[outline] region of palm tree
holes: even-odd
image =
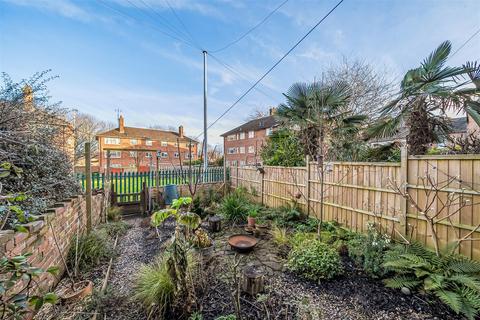
[[[371,137],[386,137],[395,135],[402,126],[408,127],[407,142],[411,154],[424,154],[431,143],[438,142],[441,135],[446,135],[450,130],[450,126],[446,111],[458,113],[465,112],[470,115],[476,122],[480,124],[480,105],[472,99],[480,94],[480,89],[471,87],[472,79],[465,80],[467,75],[472,72],[471,66],[457,67],[445,66],[451,50],[451,45],[450,41],[445,41],[422,62],[420,67],[407,71],[401,84],[399,96],[381,110],[380,121],[368,131]]]
[[[312,84],[300,83],[294,83],[284,95],[286,99],[286,103],[279,105],[277,115],[287,124],[300,130],[300,136],[305,149],[305,154],[312,157],[318,161],[318,169],[320,177],[320,208],[318,230],[317,230],[319,238],[321,234],[321,226],[323,218],[324,168],[324,162],[325,154],[328,149],[324,147],[326,141],[339,132],[345,129],[360,125],[367,117],[360,115],[354,115],[352,111],[347,108],[350,100],[350,88],[347,83],[343,82],[323,83],[325,82],[313,82]]]
[[[320,82],[315,82],[310,84],[304,83],[294,83],[285,94],[286,102],[279,105],[277,115],[282,119],[284,123],[300,131],[301,141],[304,147],[305,154],[310,156],[314,159],[321,160],[329,150],[324,148],[325,142],[330,142],[333,136],[341,134],[354,134],[358,133],[358,128],[366,121],[366,116],[353,114],[353,111],[348,106],[350,99],[350,88],[347,83],[343,82],[326,83]]]

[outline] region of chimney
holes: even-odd
[[[32,88],[29,85],[25,85],[23,88],[23,92],[24,98],[23,96],[24,102],[24,107],[26,111],[34,111],[34,97]]]
[[[271,107],[269,110],[269,115],[271,116],[276,114],[276,110],[277,111],[275,107]]]
[[[178,134],[180,138],[183,138],[184,136],[184,129],[182,125],[180,125],[178,129]]]
[[[125,133],[124,119],[123,115],[120,115],[118,120],[119,124],[119,133]]]

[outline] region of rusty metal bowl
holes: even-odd
[[[236,234],[229,237],[228,242],[233,250],[243,253],[251,251],[257,243],[257,239],[255,237],[243,234]]]

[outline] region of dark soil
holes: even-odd
[[[343,256],[344,275],[333,280],[316,283],[302,278],[290,272],[278,272],[266,277],[266,291],[259,299],[242,294],[241,299],[242,318],[249,320],[278,319],[386,319],[462,319],[436,298],[419,294],[405,295],[398,290],[389,289],[384,286],[381,280],[373,279],[365,274],[362,270],[356,267],[350,258]],[[212,320],[222,315],[234,314],[235,310],[231,293],[234,286],[232,285],[233,273],[231,269],[235,256],[233,252],[225,251],[225,255],[210,263],[208,270],[209,285],[201,298],[203,316],[205,320]],[[279,254],[283,253],[280,249]]]

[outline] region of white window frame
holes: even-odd
[[[248,153],[255,153],[255,146],[252,145],[248,147]]]
[[[122,167],[121,164],[110,164],[110,167],[113,168],[121,168]]]
[[[174,158],[179,158],[179,153],[178,152],[174,152]]]
[[[120,143],[120,138],[105,137],[104,139],[104,143],[110,145],[119,145]]]
[[[249,131],[248,134],[248,138],[254,138],[255,136],[255,131],[251,130],[253,131]]]
[[[110,158],[113,159],[117,159],[121,158],[121,151],[112,151],[111,149],[110,154]],[[107,158],[108,156],[108,151],[105,151],[105,156],[103,157]]]
[[[145,141],[145,145],[148,146],[152,146],[153,145],[153,141],[150,139],[146,139]]]
[[[161,152],[161,158],[168,158],[168,152]]]
[[[228,148],[228,154],[235,154],[236,152],[236,148],[234,147],[230,147],[232,148]]]
[[[232,141],[236,140],[236,135],[234,134],[232,135],[228,135],[227,137],[227,141]]]
[[[133,145],[138,145],[139,143],[138,139],[130,139],[130,144]]]
[[[168,146],[168,142],[166,141],[161,141],[161,146]]]
[[[245,154],[245,147],[243,146],[239,148],[239,153],[241,154]]]
[[[245,132],[241,132],[239,135],[239,139],[245,139]]]
[[[150,152],[145,152],[145,157],[148,158],[152,157],[152,153]]]
[[[269,136],[272,134],[273,130],[272,128],[267,128],[266,131],[266,135]]]
[[[131,151],[130,150],[129,155],[131,158],[136,158],[137,156],[137,151]]]

